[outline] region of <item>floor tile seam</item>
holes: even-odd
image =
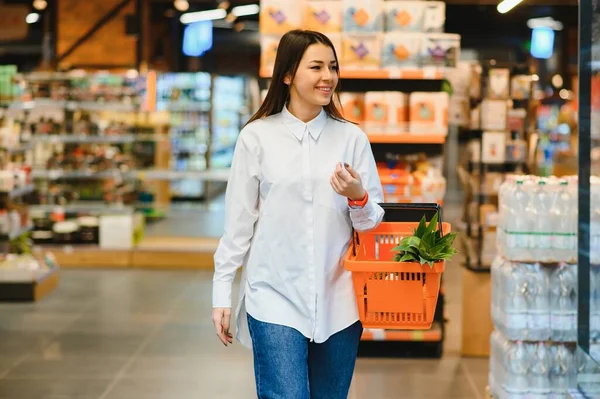
[[[91,303],[83,306],[82,310],[75,315],[72,321],[68,322],[64,327],[58,330],[52,334],[50,341],[47,345],[43,346],[42,351],[43,352],[53,344],[58,337],[66,331],[80,318],[91,308],[98,302],[100,301],[100,297],[95,298],[97,299],[91,301]],[[10,366],[2,373],[0,373],[0,381],[10,374],[10,372],[20,365],[23,362],[36,350],[32,349],[28,351]],[[122,281],[111,287],[110,291],[114,290],[123,285],[127,282],[126,281]]]
[[[129,360],[122,366],[109,385],[105,389],[103,393],[97,399],[104,399],[111,393],[114,388],[137,359],[139,355],[149,344],[156,336],[160,330],[162,328],[166,325],[169,318],[174,312],[176,308],[183,300],[193,282],[188,281],[185,288],[181,290],[181,292],[178,297],[174,299],[162,323],[156,326],[141,343],[135,352],[131,355]]]
[[[481,395],[478,389],[474,379],[471,373],[466,365],[462,359],[461,358],[459,362],[471,389],[476,399],[484,399]]]

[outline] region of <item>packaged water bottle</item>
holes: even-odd
[[[532,385],[530,370],[531,366],[531,360],[527,346],[528,345],[521,341],[517,341],[513,343],[508,352],[507,373],[506,378],[503,382],[502,387],[504,391],[511,395],[526,395]],[[510,396],[514,398],[518,396]]]
[[[504,295],[503,290],[502,283],[503,283],[501,274],[504,262],[503,257],[497,256],[492,263],[490,272],[491,274],[492,287],[491,298],[491,314],[493,323],[496,328],[501,328],[501,300]]]
[[[503,308],[504,312],[504,333],[509,340],[525,340],[528,336],[527,326],[528,318],[528,301],[527,296],[529,287],[529,282],[526,269],[522,264],[516,263],[506,262],[503,268],[504,272],[504,304]]]
[[[527,346],[529,352],[530,368],[530,378],[531,384],[529,390],[532,398],[539,399],[543,399],[547,398],[551,391],[550,379],[551,357],[547,344],[544,342],[538,342],[536,343],[528,343]]]
[[[551,340],[559,342],[575,342],[577,338],[577,266],[570,264],[562,264],[553,270],[550,280],[550,297],[551,305],[550,309],[551,323]]]
[[[508,175],[505,181],[500,185],[498,196],[498,208],[499,218],[497,232],[497,242],[499,246],[499,253],[506,255],[507,245],[507,238],[505,233],[507,229],[507,224],[510,217],[511,208],[510,207],[510,200],[516,187],[516,179],[515,175]]]
[[[525,261],[531,258],[530,250],[531,244],[531,234],[532,230],[531,221],[528,212],[529,196],[525,189],[523,180],[517,180],[515,189],[512,196],[509,200],[509,210],[506,233],[507,250],[506,257],[511,260],[518,261]]]
[[[576,208],[568,186],[569,182],[565,180],[560,182],[560,187],[551,209],[552,219],[554,230],[552,238],[553,249],[555,260],[562,262],[569,262],[574,261],[573,257],[577,243],[577,217],[574,212]]]
[[[527,340],[536,341],[541,341],[549,339],[551,334],[550,323],[550,312],[549,277],[548,270],[538,263],[533,264],[522,264],[527,271],[527,282],[526,298],[528,307]]]
[[[552,240],[553,226],[551,214],[551,203],[552,199],[545,180],[539,179],[537,188],[534,193],[529,202],[528,213],[532,219],[533,230],[532,232],[533,236],[532,255],[534,261],[549,262],[553,261]]]

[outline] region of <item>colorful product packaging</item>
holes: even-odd
[[[260,35],[261,47],[260,72],[261,77],[262,76],[268,77],[272,74],[277,53],[278,46],[280,41],[281,37],[277,35]]]
[[[399,1],[389,1],[385,2],[385,24],[387,32],[394,32],[398,31],[405,32],[423,32],[423,26],[426,2],[420,1],[412,1],[403,0]]]
[[[342,34],[342,59],[341,63],[344,69],[361,70],[376,70],[380,69],[381,61],[381,37],[377,35]]]
[[[304,22],[304,28],[325,33],[337,32],[341,32],[342,26],[342,2],[338,0],[308,0],[306,4]]]
[[[343,0],[343,32],[366,33],[378,33],[383,32],[384,4],[384,0]]]
[[[417,33],[405,33],[395,32],[384,34],[382,48],[382,67],[386,69],[395,68],[418,68],[421,49],[423,42],[423,34]]]
[[[425,2],[423,18],[423,32],[439,33],[444,32],[444,28],[446,17],[446,4],[441,1],[428,1]]]
[[[410,118],[409,127],[410,133],[417,134],[447,134],[448,128],[448,117],[449,95],[445,92],[415,92],[410,95]]]
[[[277,34],[282,35],[291,30],[302,28],[304,13],[304,2],[296,0],[261,0],[259,20],[259,27],[260,33],[270,35]]]
[[[456,67],[460,56],[460,35],[456,34],[436,33],[427,33],[424,36],[420,59],[422,66],[451,67],[451,68]]]

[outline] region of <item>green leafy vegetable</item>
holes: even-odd
[[[424,216],[415,230],[413,235],[405,237],[401,240],[400,244],[393,249],[396,254],[393,261],[402,262],[418,262],[422,265],[426,263],[432,268],[436,261],[449,260],[458,252],[452,245],[457,233],[449,233],[443,236],[441,231],[437,229],[438,219],[438,213],[436,213],[428,225]]]

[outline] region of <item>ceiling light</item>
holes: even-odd
[[[568,90],[564,89],[562,89],[561,91],[560,89],[559,95],[562,99],[567,100],[570,98],[570,94]]]
[[[26,23],[31,24],[38,22],[40,18],[40,14],[36,13],[31,13],[27,15],[25,19]]]
[[[183,12],[188,10],[189,8],[189,2],[186,0],[175,0],[174,3],[174,7],[179,11]]]
[[[196,22],[202,21],[224,19],[227,15],[227,11],[223,9],[213,9],[213,10],[194,12],[183,14],[180,18],[181,23],[186,24],[190,24]]]
[[[34,0],[33,3],[33,7],[37,10],[43,10],[47,8],[47,1],[45,0]]]
[[[523,1],[524,0],[503,0],[502,2],[498,4],[497,9],[498,12],[503,14],[508,12]]]
[[[531,78],[533,79],[531,80],[535,82],[539,81],[540,78],[539,77],[537,74],[533,74]]]
[[[527,26],[531,29],[541,28],[545,27],[550,28],[556,31],[561,31],[564,27],[562,23],[553,19],[552,17],[546,17],[542,18],[532,18],[527,21]]]
[[[260,8],[258,4],[249,4],[251,5],[238,6],[234,7],[231,12],[236,16],[238,17],[242,16],[255,15],[259,13],[260,9]]]

